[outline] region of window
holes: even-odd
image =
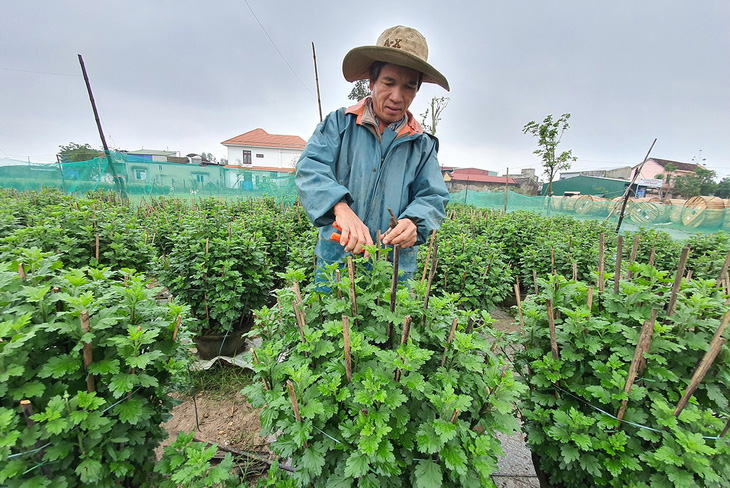
[[[242,156],[242,163],[245,165],[249,165],[252,163],[251,158],[251,151],[248,151],[244,150]]]
[[[256,154],[256,158],[264,158],[264,154],[258,153]]]
[[[162,165],[158,165],[158,169],[159,171],[163,171],[163,167]]]
[[[205,174],[196,174],[196,181],[200,183],[204,183],[205,181]]]
[[[136,169],[135,172],[135,178],[138,180],[146,180],[146,170],[142,169]]]

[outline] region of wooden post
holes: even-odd
[[[84,369],[87,371],[93,361],[91,344],[87,342],[83,342],[83,348],[82,352],[83,356]],[[90,331],[90,319],[88,310],[83,310],[80,315],[81,327],[84,334],[89,333]],[[95,391],[95,382],[92,374],[88,372],[87,379],[87,390],[90,394]]]
[[[341,274],[339,269],[338,268],[335,272],[336,283],[339,285],[339,284],[341,280]],[[338,300],[342,300],[342,296],[341,289],[337,285],[337,296]]]
[[[655,246],[652,246],[650,253],[649,261],[648,262],[649,266],[654,266],[655,256],[656,250]]]
[[[643,358],[643,354],[648,352],[653,332],[656,315],[656,308],[652,314],[652,319],[644,322],[627,377],[624,390],[628,397],[631,390],[639,369],[639,366]],[[622,401],[622,404],[616,416],[619,420],[623,419],[628,403],[628,399]]]
[[[537,280],[537,274],[536,270],[533,269],[533,278],[534,282],[535,294],[538,295],[539,293],[538,285]]]
[[[577,276],[578,272],[577,271],[577,262],[573,262],[572,264],[573,272],[573,277],[572,275],[573,281],[577,281]]]
[[[95,235],[95,258],[97,262],[99,261],[100,249],[100,237],[98,231]]]
[[[689,400],[712,365],[716,357],[726,342],[724,338],[718,336],[710,343],[710,348],[704,356],[699,365],[694,373],[690,383],[684,395],[677,405],[674,414],[677,418],[681,412],[686,406]]]
[[[724,262],[720,272],[716,280],[716,288],[720,288],[726,273],[727,273],[730,266],[730,250],[727,254]]]
[[[347,261],[348,265],[348,269],[350,284],[350,289],[351,309],[353,317],[354,325],[357,328],[357,313],[356,294],[355,287],[354,268],[354,264],[352,256],[348,256],[348,260]]]
[[[389,309],[391,313],[395,312],[397,293],[399,266],[400,245],[394,245],[393,248],[394,253],[393,258],[393,271],[391,283],[390,298],[390,307]],[[388,337],[387,347],[392,348],[393,331],[394,323],[389,323],[387,327],[387,333]]]
[[[505,215],[507,212],[508,197],[509,187],[508,188],[509,182],[509,168],[506,169],[505,184],[505,189],[504,210]]]
[[[432,232],[429,246],[426,258],[424,262],[424,266],[421,283],[423,284],[425,281],[427,272],[429,265],[430,256],[433,249],[436,232],[435,230]]]
[[[299,328],[300,336],[302,343],[306,342],[305,340],[305,336],[303,328],[305,323],[304,317],[302,316],[303,314],[299,309],[295,300],[292,304],[295,315],[295,319]]]
[[[294,292],[297,305],[300,309],[303,309],[303,303],[299,282],[295,280],[293,281],[293,285],[292,287]]]
[[[556,336],[556,331],[554,319],[552,301],[547,298],[546,303],[549,327],[551,348],[553,359],[558,360],[559,358],[559,353]]]
[[[297,399],[296,394],[294,390],[293,383],[288,379],[286,383],[290,398],[293,408],[296,420],[301,423],[302,419],[300,413]],[[308,447],[306,439],[303,444],[304,448],[307,449]]]
[[[605,236],[602,232],[599,237],[599,255],[598,278],[598,286],[599,294],[604,291],[604,283],[605,255]]]
[[[594,291],[594,287],[588,287],[587,296],[587,307],[590,313],[592,309]]]
[[[350,337],[349,320],[347,316],[342,316],[343,329],[344,351],[346,374],[347,379],[348,383],[352,383],[352,367],[351,350]]]
[[[633,244],[629,259],[629,266],[635,262],[638,251],[640,236],[638,233],[634,238]],[[632,279],[632,272],[629,268],[626,275],[626,279]]]
[[[175,342],[178,334],[179,330],[181,324],[182,316],[180,313],[177,317],[176,324],[173,332],[172,341]]]
[[[524,328],[524,324],[522,312],[521,301],[519,286],[516,282],[514,285],[514,289],[517,307],[518,309],[519,319],[521,328]]]
[[[406,345],[410,332],[411,322],[411,315],[405,316],[403,328],[401,341],[400,345]],[[397,368],[395,375],[395,381],[399,383],[401,376],[401,370]],[[401,356],[401,362],[403,359]]]
[[[445,346],[441,366],[444,367],[446,362],[448,349],[453,339],[458,322],[458,318],[454,318],[447,341],[447,343]]]
[[[24,281],[26,280],[27,276],[26,272],[25,272],[23,263],[19,263],[18,266],[18,273],[21,280]]]
[[[683,248],[681,253],[677,271],[671,293],[670,300],[667,306],[666,316],[671,316],[674,312],[676,305],[677,295],[681,285],[682,277],[684,276],[684,272],[688,256],[690,250],[689,245]]]
[[[621,274],[622,249],[623,241],[623,236],[619,235],[617,238],[617,245],[616,260],[614,278],[614,293],[618,293]]]

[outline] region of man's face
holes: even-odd
[[[415,97],[418,88],[419,72],[409,68],[392,64],[385,64],[382,68],[377,80],[370,82],[370,88],[372,92],[373,108],[378,120],[387,125],[398,121],[402,119]]]

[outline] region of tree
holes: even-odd
[[[705,168],[697,167],[693,173],[689,173],[675,178],[673,188],[673,192],[686,198],[691,198],[696,196],[713,194],[718,190],[718,185],[714,180],[717,172]]]
[[[557,172],[569,169],[577,157],[572,156],[572,150],[565,151],[556,155],[556,149],[561,140],[563,134],[569,127],[568,120],[571,115],[565,112],[559,119],[554,121],[552,115],[548,115],[540,125],[534,121],[530,122],[523,127],[523,133],[528,133],[538,138],[538,144],[539,148],[532,152],[542,158],[542,164],[544,168],[544,174],[548,179],[549,186],[548,195],[552,197],[552,182]]]
[[[448,104],[451,99],[447,97],[433,97],[431,100],[430,105],[421,116],[422,120],[421,123],[425,131],[435,136],[438,122],[441,120],[441,114]],[[430,124],[426,121],[430,119]]]
[[[666,187],[663,194],[667,194],[670,192],[671,184],[671,178],[674,172],[678,169],[676,165],[671,162],[669,162],[664,165],[664,172],[656,175],[657,178],[663,180],[662,188]]]
[[[717,189],[714,195],[720,198],[726,199],[730,198],[730,176],[722,179],[718,185]]]
[[[85,161],[91,160],[104,155],[104,153],[98,150],[93,149],[88,143],[82,145],[72,142],[67,145],[59,145],[60,150],[59,152],[59,156],[62,163]]]
[[[348,96],[348,99],[359,101],[371,94],[371,90],[369,88],[369,80],[359,80],[355,82],[352,90]]]

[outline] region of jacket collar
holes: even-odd
[[[368,110],[368,102],[371,97],[366,97],[354,105],[346,109],[346,114],[353,114],[357,116],[356,124],[360,125],[367,124],[372,126],[377,130],[378,125],[373,113],[372,110]],[[414,134],[420,134],[424,133],[424,130],[420,123],[414,118],[410,111],[407,111],[407,120],[405,124],[403,124],[397,136],[397,138]]]

